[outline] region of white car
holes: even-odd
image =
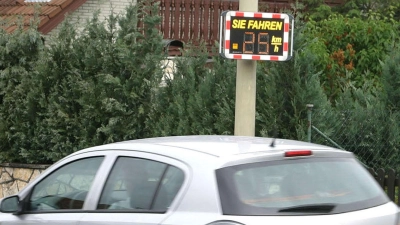
[[[357,160],[352,153],[325,146],[298,141],[255,137],[213,136],[185,136],[153,138],[121,142],[89,148],[73,153],[51,166],[17,195],[4,198],[0,204],[0,225],[40,224],[87,225],[156,225],[286,225],[399,225],[399,207],[392,202],[370,174]]]

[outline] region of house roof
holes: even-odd
[[[20,20],[25,29],[29,27],[31,21],[35,16],[35,11],[38,10],[38,18],[40,22],[38,26],[38,30],[43,34],[47,34],[49,32],[64,20],[66,14],[75,10],[87,1],[85,0],[53,0],[47,1],[25,2],[25,0],[0,0],[0,13],[1,27],[8,32],[13,32],[17,27]]]

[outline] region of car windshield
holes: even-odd
[[[389,201],[381,188],[369,174],[355,159],[347,158],[302,158],[304,159],[270,161],[232,166],[220,169],[216,172],[223,212],[226,215],[272,215],[303,214],[326,214],[339,213],[363,209],[383,204]]]

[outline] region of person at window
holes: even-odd
[[[131,196],[132,196],[135,189],[134,187],[135,185],[133,179],[126,178],[124,182],[125,188],[126,188],[127,198],[123,200],[115,202],[114,203],[110,205],[109,209],[117,209],[121,210],[126,209],[132,209],[131,204]]]
[[[145,166],[138,162],[133,162],[125,161],[123,166],[119,167],[122,168],[119,170],[121,174],[123,186],[125,187],[126,193],[126,199],[112,203],[108,209],[117,209],[121,210],[128,209],[142,209],[149,210],[151,206],[152,199],[157,187],[155,182],[150,182]]]

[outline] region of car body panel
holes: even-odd
[[[22,225],[41,224],[45,223],[55,225],[77,225],[84,215],[84,213],[80,212],[75,213],[71,212],[65,212],[61,213],[50,213],[30,214],[16,215],[5,213],[0,214],[0,225]]]
[[[283,216],[238,216],[220,215],[216,213],[177,212],[162,223],[166,225],[183,224],[200,225],[204,225],[214,221],[235,221],[242,224],[249,225],[272,224],[279,224],[284,225],[288,224],[309,225],[372,225],[397,225],[393,222],[397,219],[398,208],[395,204],[390,202],[384,205],[368,209],[352,212],[331,215]]]
[[[102,212],[100,213],[92,212],[84,215],[84,217],[80,219],[79,225],[133,225],[131,224],[138,225],[154,225],[159,224],[169,215],[165,214],[141,213],[120,213]]]
[[[337,214],[327,215],[305,216],[272,216],[268,218],[270,224],[296,224],[319,225],[323,224],[342,225],[391,225],[396,219],[396,213],[399,209],[393,203],[389,203],[384,205],[368,209],[353,212]],[[261,224],[266,220],[261,217],[252,217],[246,218],[233,216],[226,218],[240,222],[247,225],[256,225]]]

